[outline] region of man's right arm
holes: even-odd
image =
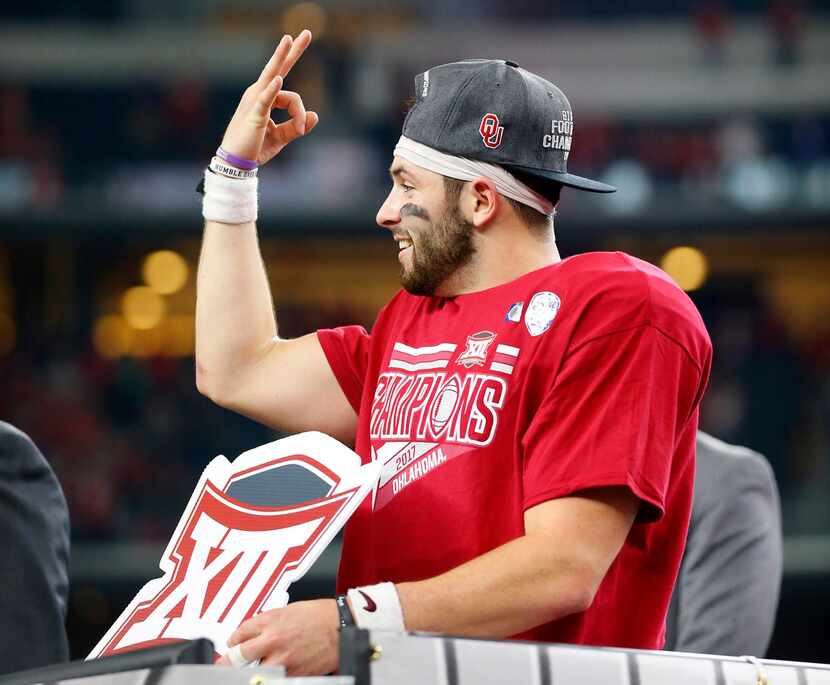
[[[271,295],[253,221],[232,224],[206,220],[198,273],[196,316],[196,373],[198,390],[221,405],[285,432],[319,430],[350,444],[355,440],[356,416],[332,372],[315,333],[291,340],[279,339]],[[255,160],[262,165],[278,154],[288,143],[310,131],[318,121],[316,113],[306,112],[299,94],[281,90],[282,80],[311,41],[311,34],[304,30],[295,41],[286,35],[256,81],[246,90],[224,136],[222,148],[238,157]],[[291,119],[278,125],[270,117],[273,108],[287,109]]]
[[[285,432],[319,430],[347,443],[353,443],[356,427],[356,415],[340,388],[315,333],[289,340],[279,339],[272,300],[259,248],[254,224],[229,225],[206,221],[197,281],[196,331],[196,380],[198,389],[218,404]]]

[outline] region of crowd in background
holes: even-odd
[[[715,351],[710,383],[702,404],[701,427],[721,439],[750,447],[763,453],[771,463],[782,495],[785,533],[827,533],[830,518],[830,505],[825,494],[830,484],[830,331],[802,344],[796,343],[773,312],[761,302],[757,292],[749,290],[737,295],[734,281],[712,285],[694,298],[706,322]]]
[[[196,391],[193,358],[105,359],[96,354],[88,340],[71,341],[62,338],[23,346],[0,363],[0,416],[30,434],[55,468],[69,504],[74,540],[110,540],[163,541],[169,537],[205,465],[219,453],[233,459],[241,452],[280,437],[275,431],[218,407]],[[280,317],[281,334],[294,336],[319,327],[357,321],[342,310],[316,312],[285,306]]]
[[[0,195],[0,209],[55,210],[74,193],[76,198],[113,180],[128,160],[132,168],[193,163],[208,159],[237,93],[215,89],[193,80],[164,85],[87,90],[80,88],[55,88],[31,89],[7,84],[0,89],[0,177],[4,182]],[[830,114],[809,112],[797,117],[739,114],[727,118],[656,121],[596,117],[582,120],[569,164],[584,174],[601,176],[634,166],[638,178],[645,177],[652,186],[710,195],[714,187],[733,188],[729,179],[745,179],[731,199],[752,209],[753,193],[748,182],[762,172],[765,178],[784,179],[779,185],[788,188],[798,173],[830,168]],[[339,107],[337,129],[324,123],[314,143],[340,136],[350,110],[354,119],[347,123],[350,144],[358,150],[359,159],[371,161],[372,168],[363,170],[367,184],[385,184],[387,151],[392,148],[399,131],[401,112],[391,113],[378,125],[368,125],[352,110]],[[820,192],[797,200],[821,204]],[[99,131],[107,130],[107,145],[100,145]]]
[[[80,193],[117,172],[128,160],[132,166],[196,163],[208,158],[239,93],[234,90],[212,88],[193,79],[166,85],[156,84],[117,88],[48,87],[35,88],[12,84],[0,85],[0,174],[6,189],[0,192],[0,208],[36,207],[55,210],[70,192]],[[798,117],[737,113],[730,117],[659,120],[632,120],[610,117],[582,118],[569,164],[587,175],[603,175],[613,170],[615,163],[635,164],[657,186],[704,190],[735,170],[755,164],[792,172],[830,166],[830,112],[805,112]],[[366,149],[364,158],[375,161],[366,178],[379,182],[386,177],[386,152],[392,148],[400,130],[402,111],[388,111],[375,123],[368,123],[351,107],[333,102],[329,110],[338,111],[336,127],[325,120],[316,140],[341,136],[344,127],[352,144]],[[100,131],[107,130],[107,144],[100,144]]]
[[[0,87],[0,160],[44,161],[69,183],[86,178],[91,170],[122,163],[127,152],[132,163],[200,160],[212,151],[217,130],[222,128],[239,94],[237,89],[213,87],[194,79],[170,83],[107,87],[61,86],[35,87],[6,83]],[[830,157],[830,113],[808,111],[798,117],[738,113],[730,116],[659,119],[655,120],[583,117],[577,132],[579,138],[568,161],[600,171],[612,160],[627,157],[639,160],[655,175],[675,181],[750,157],[773,155],[798,164]],[[338,126],[386,151],[395,140],[404,114],[399,102],[381,116],[383,128],[367,127],[354,102],[334,100],[329,109],[337,112]],[[107,145],[100,145],[100,130],[107,130]],[[405,83],[399,92],[407,91]]]
[[[64,201],[85,197],[119,172],[127,159],[132,165],[199,164],[210,155],[244,85],[220,84],[192,73],[167,80],[85,84],[59,81],[36,84],[0,78],[0,209],[56,210]],[[747,187],[759,174],[770,183],[787,184],[797,172],[817,168],[816,174],[830,174],[830,112],[810,109],[797,116],[768,112],[681,116],[662,119],[580,116],[570,165],[578,172],[601,177],[621,170],[614,162],[625,160],[624,172],[648,179],[648,184],[707,194],[714,180],[731,187],[730,174],[740,186],[731,199],[751,209],[754,202]],[[686,18],[698,36],[700,64],[717,68],[725,65],[734,19],[761,15],[768,26],[770,63],[784,68],[796,65],[809,11],[822,9],[822,3],[746,2],[625,3],[596,1],[582,5],[521,0],[456,0],[442,3],[404,2],[410,24],[508,17],[518,26],[522,19],[551,21],[581,19],[590,6],[591,19]],[[359,39],[334,38],[331,31],[316,42],[312,55],[292,76],[292,87],[302,92],[308,104],[323,114],[316,140],[348,138],[366,151],[362,159],[374,160],[368,182],[385,178],[387,152],[398,136],[403,113],[397,94],[409,91],[411,73],[386,73],[380,81],[364,60]],[[125,25],[151,19],[222,25],[235,7],[227,2],[179,3],[162,10],[140,0],[126,0],[116,3],[30,3],[3,8],[0,16],[12,20],[60,21],[68,16],[106,24]],[[360,18],[395,11],[395,6],[377,6],[369,16],[360,2],[339,11],[354,12],[354,21],[337,23],[361,25]],[[395,92],[395,97],[380,96],[381,91]],[[273,6],[276,18],[284,3]],[[822,193],[814,193],[814,201],[820,204]]]

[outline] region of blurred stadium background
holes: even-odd
[[[783,499],[787,567],[771,657],[830,661],[830,292],[830,2],[592,0],[579,3],[527,0],[284,2],[280,0],[87,0],[61,3],[31,0],[0,8],[0,417],[29,432],[54,465],[68,497],[73,527],[72,591],[69,626],[73,657],[84,657],[143,582],[157,575],[158,558],[204,465],[218,452],[230,456],[274,438],[273,432],[213,406],[195,391],[193,362],[194,273],[202,223],[194,187],[244,87],[256,75],[280,34],[311,27],[317,40],[287,84],[322,116],[320,128],[263,171],[260,230],[283,335],[344,323],[371,324],[376,311],[397,287],[396,246],[373,222],[388,183],[386,172],[414,74],[434,64],[469,57],[503,57],[547,76],[563,87],[575,108],[576,136],[570,169],[619,185],[618,195],[600,198],[565,192],[556,231],[563,255],[594,249],[623,249],[664,267],[688,290],[702,312],[715,344],[715,365],[701,420],[706,431],[765,453],[775,469]],[[331,593],[338,551],[333,548],[294,591],[295,598]]]

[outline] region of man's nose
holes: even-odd
[[[376,216],[376,221],[379,226],[385,228],[390,229],[397,225],[401,221],[400,212],[400,206],[393,198],[391,192],[385,200],[379,209]]]

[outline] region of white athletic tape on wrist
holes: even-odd
[[[350,589],[347,593],[356,625],[361,628],[369,629],[392,630],[402,632],[406,631],[401,605],[395,585],[390,582],[385,582],[376,585]]]
[[[246,667],[254,664],[256,662],[245,659],[241,652],[241,643],[229,648],[225,655],[232,666],[237,667]]]
[[[256,221],[258,208],[257,197],[258,179],[254,177],[245,179],[231,178],[206,170],[205,175],[203,207],[203,217],[208,220],[231,224],[241,224]]]

